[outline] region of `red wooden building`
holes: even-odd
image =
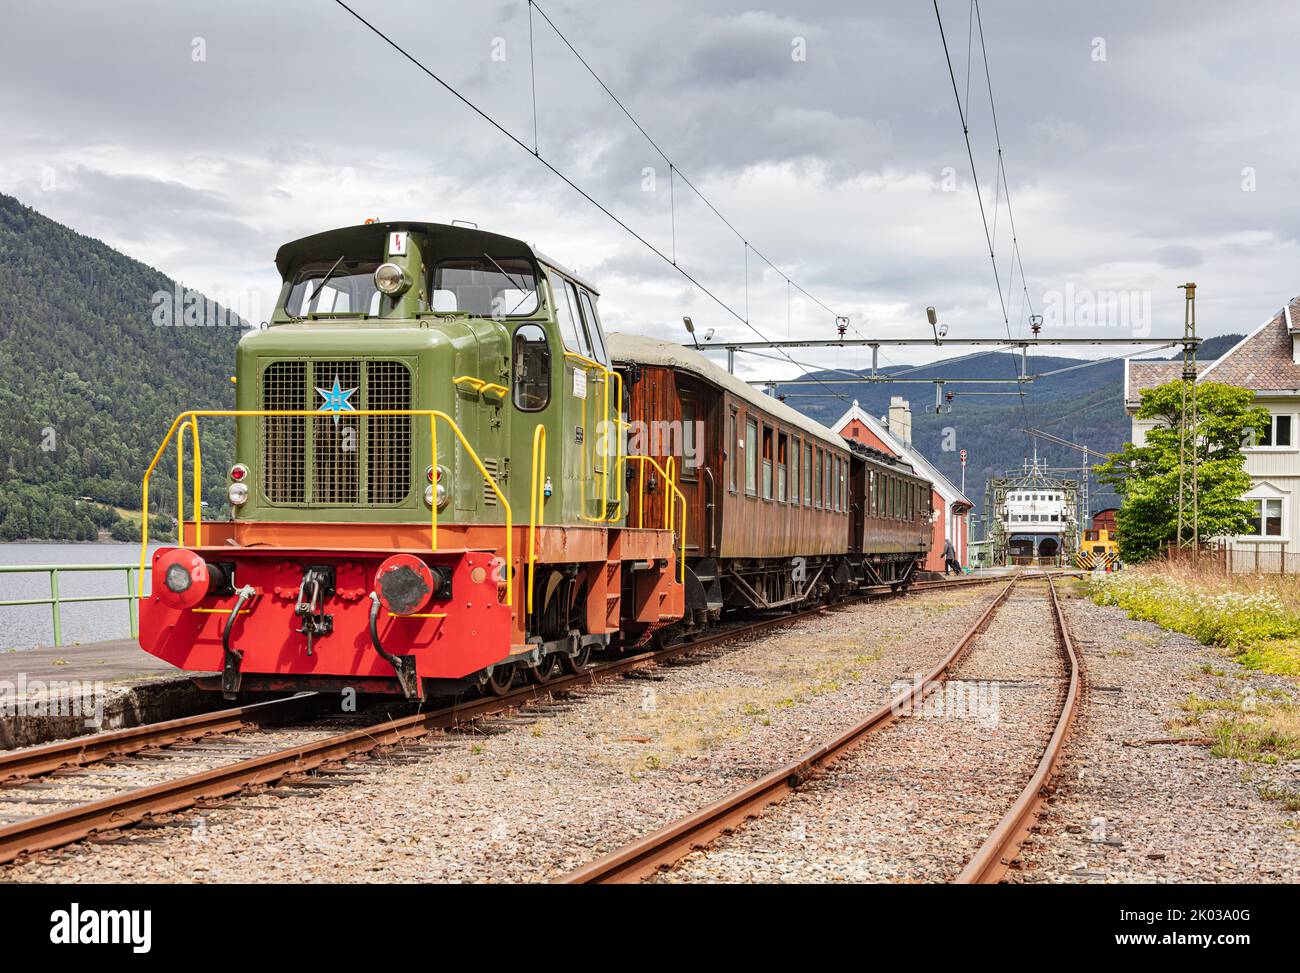
[[[911,464],[918,474],[932,481],[933,541],[924,565],[925,570],[940,572],[944,570],[943,552],[945,540],[952,540],[959,562],[966,566],[969,562],[969,515],[973,505],[955,486],[927,461],[912,444],[910,405],[900,396],[892,396],[888,417],[876,418],[862,409],[857,401],[831,426],[840,435],[894,455]]]

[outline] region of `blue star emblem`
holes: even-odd
[[[341,389],[339,378],[335,375],[332,389],[316,387],[316,392],[322,396],[323,402],[317,411],[326,412],[332,412],[335,425],[339,423],[339,413],[346,411],[355,411],[355,406],[349,401],[351,396],[356,393],[357,388]]]

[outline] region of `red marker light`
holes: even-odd
[[[246,478],[248,474],[248,468],[242,464],[236,464],[230,469],[230,479],[236,482],[240,482]]]

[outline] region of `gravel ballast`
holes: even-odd
[[[941,882],[953,879],[1011,804],[1032,773],[1058,716],[1064,672],[1052,629],[1045,583],[1021,582],[954,670],[951,681],[935,690],[918,713],[901,719],[877,732],[797,793],[709,848],[692,854],[678,868],[657,877],[662,882]]]
[[[1164,741],[1207,738],[1216,710],[1191,725],[1184,703],[1191,697],[1233,703],[1295,700],[1295,681],[1244,669],[1217,650],[1149,623],[1128,619],[1121,610],[1070,597],[1064,608],[1087,674],[1087,699],[1061,762],[1058,787],[1038,830],[1021,848],[1022,869],[1009,873],[1008,881],[1083,883],[1300,882],[1300,839],[1295,812],[1260,793],[1300,792],[1300,769],[1294,761],[1274,764],[1214,756],[1208,746]]]
[[[0,879],[12,881],[340,881],[543,881],[561,874],[710,801],[801,754],[888,700],[892,685],[934,665],[982,611],[998,587],[980,586],[844,607],[677,665],[663,666],[635,678],[613,680],[502,719],[488,720],[475,732],[430,736],[416,747],[350,763],[336,786],[316,788],[297,798],[252,794],[180,816],[177,828],[131,829],[122,844],[79,844],[0,871]]]

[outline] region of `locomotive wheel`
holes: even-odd
[[[581,647],[577,655],[561,657],[560,661],[565,672],[575,675],[585,670],[591,660],[592,646],[588,644]]]
[[[531,682],[538,685],[544,685],[559,676],[563,668],[560,653],[551,653],[543,656],[538,666],[528,670],[528,676]]]
[[[509,692],[515,680],[516,670],[514,665],[497,664],[484,682],[483,687],[486,692],[494,696],[504,696]]]

